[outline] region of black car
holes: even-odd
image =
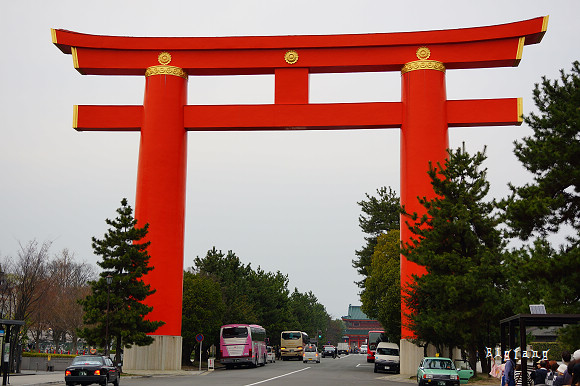
[[[335,347],[330,345],[331,346],[324,346],[324,348],[322,352],[322,356],[323,358],[328,357],[336,358],[336,352]]]
[[[110,383],[116,386],[119,386],[120,377],[120,373],[117,367],[115,367],[111,359],[107,356],[95,355],[81,355],[74,358],[70,366],[65,371],[65,381],[67,386],[70,386],[78,384],[84,385],[95,384],[106,385]]]

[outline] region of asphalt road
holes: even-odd
[[[331,358],[322,358],[320,363],[304,363],[300,361],[277,361],[258,368],[238,368],[229,370],[221,369],[195,376],[175,376],[127,379],[122,379],[122,386],[133,385],[216,385],[248,386],[261,385],[265,386],[274,385],[290,386],[303,385],[330,386],[359,385],[378,385],[409,386],[415,383],[401,382],[401,377],[387,374],[373,372],[373,364],[366,362],[366,355],[352,354],[335,359]]]

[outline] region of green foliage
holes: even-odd
[[[239,323],[258,324],[264,327],[272,345],[280,345],[280,333],[285,330],[297,329],[313,334],[319,329],[326,330],[330,319],[324,307],[311,292],[303,294],[295,290],[291,295],[288,289],[288,277],[279,272],[274,273],[266,272],[259,267],[255,271],[250,264],[246,265],[230,250],[226,255],[214,247],[208,251],[204,258],[197,257],[194,261],[196,274],[204,276],[212,280],[218,286],[225,307],[219,324]],[[184,293],[184,302],[190,296]]]
[[[399,230],[400,206],[400,202],[399,198],[391,188],[381,187],[377,192],[378,197],[371,196],[367,193],[365,193],[367,200],[363,200],[358,203],[363,213],[359,217],[359,225],[362,231],[369,236],[365,238],[366,243],[361,250],[355,251],[356,257],[352,262],[353,266],[361,276],[366,278],[369,274],[369,270],[377,239],[380,234],[385,233],[390,230]],[[356,284],[363,289],[365,285],[365,278]]]
[[[534,131],[533,135],[515,143],[515,153],[526,169],[533,174],[534,182],[518,188],[511,186],[515,195],[507,208],[508,222],[515,234],[526,240],[535,230],[543,235],[549,232],[556,232],[565,224],[570,226],[578,233],[580,229],[580,148],[579,144],[580,118],[580,63],[575,61],[570,75],[561,70],[560,82],[551,81],[543,77],[540,85],[536,83],[534,91],[534,101],[540,112],[539,116],[533,113],[523,119]],[[577,236],[570,241],[578,240]]]
[[[379,321],[383,327],[390,341],[399,342],[401,335],[401,307],[400,272],[400,234],[399,230],[392,230],[387,233],[379,235],[377,241],[372,258],[371,264],[368,275],[365,282],[365,286],[360,296],[362,304],[362,310],[366,315]]]
[[[122,347],[131,347],[134,343],[140,346],[152,344],[153,338],[146,334],[152,332],[165,323],[160,321],[149,321],[144,318],[153,309],[142,302],[155,291],[142,281],[142,277],[154,268],[148,266],[150,255],[146,252],[150,242],[140,242],[148,233],[148,223],[142,228],[135,227],[137,222],[132,215],[132,209],[127,203],[127,199],[122,199],[121,207],[117,209],[118,217],[113,220],[105,219],[110,228],[101,240],[92,237],[92,246],[96,255],[100,256],[101,260],[97,263],[103,270],[100,274],[98,280],[90,282],[92,293],[79,302],[85,311],[84,322],[87,326],[79,332],[80,336],[85,338],[89,344],[105,346],[106,327],[108,323],[109,337],[116,339],[116,349],[119,353]],[[109,274],[113,277],[111,285],[107,285],[106,278]],[[107,314],[107,304],[109,310]]]
[[[506,221],[512,234],[523,240],[539,235],[530,246],[525,246],[510,255],[511,277],[511,298],[523,300],[515,304],[516,310],[525,312],[528,304],[544,303],[548,313],[580,313],[580,216],[580,64],[577,60],[568,74],[562,70],[559,80],[550,81],[543,76],[541,84],[535,84],[533,95],[539,114],[532,113],[523,120],[533,129],[533,135],[515,143],[515,154],[525,167],[533,176],[533,182],[520,187],[511,186],[512,196],[503,202],[506,213]],[[580,343],[580,335],[569,329],[563,331],[559,338],[565,346],[577,347]],[[569,234],[559,247],[551,246],[550,236],[563,231]]]
[[[572,353],[580,346],[580,323],[575,325],[569,325],[559,329],[558,334],[558,343],[565,349]]]
[[[50,356],[52,358],[73,358],[77,355],[71,354],[73,355],[65,354],[57,354],[47,353],[29,352],[26,351],[22,352],[22,357],[46,357]]]
[[[323,339],[319,344],[320,347],[323,342],[329,341],[333,344],[337,344],[345,334],[346,327],[344,321],[341,319],[330,320],[328,327],[324,334]],[[316,334],[311,335],[311,337],[316,337]]]
[[[219,330],[222,318],[225,311],[225,306],[219,284],[210,277],[203,274],[196,274],[192,270],[184,271],[183,285],[182,332],[183,341],[182,346],[182,358],[185,364],[190,364],[189,359],[197,343],[195,338],[197,334],[203,334],[205,343],[212,342],[214,343],[219,341]]]
[[[544,351],[548,351],[548,360],[554,360],[560,362],[562,359],[561,353],[566,349],[558,342],[536,342],[532,341],[527,343],[533,348],[531,349],[537,351],[541,356]],[[569,352],[574,352],[573,350]]]
[[[414,277],[414,282],[409,285],[405,299],[410,310],[411,328],[421,341],[434,344],[439,350],[442,346],[466,348],[471,360],[475,361],[477,348],[483,345],[490,329],[497,329],[504,310],[502,291],[506,285],[501,263],[505,244],[498,229],[500,221],[495,213],[495,201],[485,201],[489,188],[485,170],[480,169],[485,157],[480,151],[471,157],[463,148],[450,152],[444,168],[439,164],[434,168],[431,164],[428,172],[435,194],[433,199],[421,198],[419,202],[427,212],[419,218],[416,213],[410,214],[403,210],[404,215],[409,219],[406,223],[413,235],[412,239],[403,246],[402,253],[409,260],[425,267],[428,274]]]
[[[195,267],[197,272],[210,276],[219,284],[226,307],[223,318],[223,324],[234,323],[255,323],[257,320],[257,315],[253,305],[249,296],[250,292],[250,288],[249,277],[252,270],[250,265],[245,266],[231,250],[225,255],[214,247],[207,252],[206,256],[202,259],[198,257],[194,260]]]
[[[309,334],[309,336],[315,336],[318,330],[326,331],[330,323],[331,319],[323,305],[319,303],[315,295],[310,291],[307,293],[301,293],[295,288],[293,293],[290,296],[289,312],[292,317],[292,324],[287,324],[285,330],[298,330],[303,331]],[[327,338],[323,333],[323,339]]]

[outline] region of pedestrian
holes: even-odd
[[[571,355],[569,351],[565,350],[564,350],[561,355],[562,359],[562,363],[567,366],[569,363],[571,359]]]
[[[548,374],[547,374],[545,382],[547,386],[553,386],[555,378],[556,378],[557,374],[557,370],[559,366],[559,364],[555,361],[550,361],[549,364]]]
[[[502,383],[506,386],[515,386],[516,382],[515,381],[515,375],[514,377],[516,364],[515,361],[515,352],[514,350],[510,350],[508,356],[509,358],[505,365],[504,370],[504,379]]]
[[[555,377],[553,386],[564,386],[565,384],[565,372],[567,375],[567,365],[563,364],[560,364],[557,370],[557,376]]]
[[[567,369],[572,378],[571,381],[571,385],[575,386],[580,384],[580,349],[576,350],[572,356],[572,360],[569,364]]]
[[[539,363],[539,367],[536,369],[534,379],[534,385],[545,385],[546,383],[546,377],[548,373],[548,362],[545,360],[541,360]]]
[[[521,364],[519,363],[518,363],[515,368],[514,374],[516,386],[522,386],[523,380],[521,368]],[[531,377],[532,372],[531,371],[527,371],[527,386],[532,386],[533,384],[532,375]]]

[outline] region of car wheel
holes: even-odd
[[[374,373],[377,373],[378,371],[376,364],[374,367]]]
[[[120,375],[119,373],[116,379],[113,383],[114,386],[119,386],[120,382]]]

